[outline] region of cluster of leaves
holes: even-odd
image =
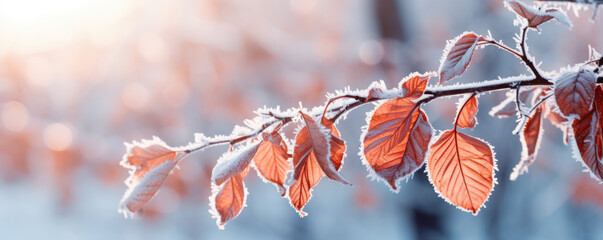
[[[565,140],[574,146],[577,158],[582,160],[594,177],[601,181],[603,177],[602,159],[603,155],[603,87],[597,85],[602,58],[593,50],[589,61],[565,70],[552,78],[543,75],[535,66],[525,47],[526,30],[536,29],[545,22],[554,19],[571,28],[571,23],[562,11],[555,9],[536,9],[516,1],[508,1],[506,7],[517,13],[522,33],[517,39],[517,51],[500,42],[471,32],[465,33],[449,42],[444,52],[438,73],[412,74],[402,80],[397,88],[388,89],[381,83],[374,83],[366,90],[342,93],[329,99],[326,105],[309,111],[301,107],[284,111],[276,109],[259,109],[257,118],[247,122],[248,127],[236,127],[232,135],[209,138],[198,133],[195,142],[186,147],[171,148],[157,138],[129,144],[121,165],[130,169],[131,176],[126,180],[128,189],[122,200],[120,209],[126,216],[137,212],[155,195],[168,176],[185,156],[195,151],[220,144],[230,144],[230,149],[218,161],[212,172],[212,195],[210,199],[211,212],[220,227],[237,216],[245,205],[247,191],[243,182],[250,168],[254,168],[263,180],[274,184],[279,192],[302,217],[307,214],[302,210],[312,196],[312,190],[325,174],[330,179],[352,186],[340,172],[345,157],[346,145],[335,125],[339,117],[355,107],[371,102],[379,103],[373,112],[367,113],[367,126],[362,130],[360,155],[372,176],[387,183],[393,191],[398,191],[400,181],[411,175],[426,162],[426,172],[437,193],[448,202],[463,210],[477,214],[488,198],[496,183],[495,173],[497,169],[493,148],[485,141],[462,132],[463,128],[476,127],[479,94],[494,90],[509,89],[516,92],[490,111],[491,115],[500,117],[519,116],[518,132],[523,146],[522,158],[510,176],[513,180],[526,171],[535,158],[541,141],[542,121],[546,117],[566,134]],[[535,76],[528,78],[512,78],[472,85],[441,86],[464,73],[469,65],[474,51],[488,45],[493,45],[518,57]],[[436,134],[421,106],[437,97],[465,94],[459,104],[452,128]],[[286,139],[281,129],[290,123],[300,123],[293,143]],[[428,80],[439,75],[438,86],[428,87]],[[528,101],[532,106],[525,110]]]

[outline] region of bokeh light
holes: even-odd
[[[45,145],[50,149],[54,151],[62,151],[67,149],[71,146],[74,139],[73,132],[67,124],[63,123],[53,123],[45,127],[43,137]]]
[[[27,109],[24,105],[19,102],[15,101],[9,101],[3,105],[1,115],[2,113],[2,122],[4,127],[8,130],[16,132],[22,131],[27,126],[29,119],[29,114]]]

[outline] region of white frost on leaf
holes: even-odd
[[[518,19],[522,24],[522,25],[537,29],[539,25],[552,19],[555,19],[572,30],[573,25],[563,10],[553,8],[537,9],[522,2],[513,0],[509,0],[504,2],[505,7],[514,12],[518,15]]]
[[[130,175],[125,182],[128,188],[125,193],[120,202],[119,212],[124,214],[125,217],[131,217],[156,195],[159,190],[178,163],[186,156],[186,153],[175,150],[156,137],[151,140],[142,140],[141,142],[125,143],[127,150],[123,157],[120,165],[128,169]]]
[[[212,171],[212,181],[218,185],[220,185],[231,177],[240,172],[246,169],[252,160],[254,156],[257,151],[261,141],[257,141],[253,143],[249,143],[245,146],[239,148],[233,151],[229,151],[223,154],[218,160]]]
[[[595,48],[590,45],[588,46],[589,50],[589,59],[590,61],[595,60],[597,60],[601,58],[602,57],[601,53],[598,52]]]
[[[440,74],[440,78],[439,83],[440,85],[460,75],[465,71],[469,64],[473,53],[479,42],[485,40],[484,38],[472,32],[465,32],[454,39],[447,42],[443,55],[440,61],[440,66],[438,71]]]
[[[596,82],[597,80],[597,74],[591,70],[586,68],[579,68],[577,69],[570,69],[559,74],[554,81],[554,92],[555,100],[561,113],[568,118],[578,118],[590,110],[592,103],[594,99]]]

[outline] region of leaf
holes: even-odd
[[[247,191],[243,182],[248,172],[248,167],[230,177],[221,185],[217,185],[212,181],[212,195],[210,198],[210,213],[212,214],[212,218],[216,218],[216,223],[220,229],[223,229],[226,222],[237,217],[245,206]]]
[[[459,76],[465,71],[470,63],[472,55],[479,42],[485,40],[484,38],[472,32],[466,32],[464,33],[448,43],[444,51],[439,70],[440,77],[439,84],[440,85],[454,78],[454,77]]]
[[[311,197],[311,190],[320,180],[326,171],[336,171],[330,173],[336,180],[346,184],[351,185],[336,172],[341,167],[345,150],[345,144],[339,137],[339,133],[330,120],[323,118],[321,126],[317,125],[311,117],[305,114],[301,113],[302,117],[306,123],[306,127],[302,128],[296,136],[296,144],[294,150],[293,159],[294,171],[293,178],[295,181],[289,188],[289,195],[290,203],[302,217],[307,215],[302,209]],[[319,162],[323,161],[322,167]],[[331,128],[330,132],[327,128]]]
[[[521,159],[519,163],[513,168],[513,171],[510,176],[510,180],[515,181],[519,175],[527,172],[529,167],[533,162],[536,156],[542,137],[542,126],[543,106],[541,105],[536,109],[534,113],[527,121],[523,129],[520,134],[520,138],[522,146],[522,150]]]
[[[398,190],[397,181],[415,172],[423,164],[428,146],[432,136],[432,128],[426,116],[420,108],[420,106],[412,102],[412,98],[394,98],[384,103],[376,109],[370,118],[367,131],[361,139],[363,139],[361,149],[363,149],[364,157],[363,163],[379,178],[384,180],[394,191]]]
[[[352,185],[344,179],[339,173],[335,167],[334,163],[330,160],[331,154],[331,137],[332,139],[331,131],[324,126],[316,124],[312,118],[312,117],[300,112],[300,113],[306,124],[306,128],[308,133],[308,137],[305,142],[297,142],[296,138],[296,145],[309,144],[310,147],[308,152],[303,152],[303,154],[315,159],[327,177],[333,180],[338,181],[347,185]],[[298,180],[298,173],[296,170],[294,178]],[[302,152],[297,152],[301,154]]]
[[[343,159],[345,155],[346,148],[345,143],[341,138],[339,132],[332,121],[328,119],[323,117],[322,124],[327,128],[331,130],[330,135],[331,133],[331,139],[330,143],[331,147],[330,152],[330,159],[335,169],[339,171],[343,163]]]
[[[220,185],[231,177],[247,168],[256,154],[257,151],[261,142],[256,141],[234,151],[229,151],[223,154],[217,162],[215,166],[212,171],[212,182],[214,182],[218,185]]]
[[[601,181],[603,180],[603,148],[602,143],[603,109],[603,86],[597,86],[595,93],[595,107],[584,115],[579,119],[574,119],[572,126],[573,133],[572,144],[579,153],[581,160],[590,171],[592,176]]]
[[[477,99],[475,95],[471,95],[464,103],[462,106],[459,106],[460,112],[456,115],[458,115],[456,122],[456,126],[463,128],[472,128],[476,125],[477,121],[476,115],[478,110],[478,104]]]
[[[495,163],[491,147],[483,141],[461,133],[454,129],[443,132],[434,144],[430,148],[430,152],[428,158],[428,174],[431,182],[443,198],[449,202],[466,211],[471,211],[475,215],[490,195],[495,183],[494,175]]]
[[[253,159],[254,165],[259,175],[268,181],[274,183],[281,194],[281,196],[285,196],[286,192],[286,188],[284,187],[284,183],[286,176],[286,172],[290,170],[291,166],[288,161],[287,147],[278,131],[271,133],[263,133],[262,136],[263,141],[261,142],[257,151]]]
[[[552,19],[556,19],[561,23],[571,29],[572,28],[572,24],[568,17],[567,17],[565,13],[557,9],[549,9],[539,10],[525,4],[525,3],[518,1],[507,1],[503,4],[509,9],[517,13],[520,17],[524,18],[527,22],[527,26],[533,28],[537,28],[539,25]]]
[[[157,137],[153,137],[153,140],[142,140],[142,142],[134,142],[131,144],[126,143],[127,151],[120,164],[129,170],[130,175],[125,182],[128,188],[121,200],[119,212],[124,214],[127,217],[131,217],[136,212],[142,209],[156,194],[178,163],[187,155],[183,152],[173,150]]]
[[[401,87],[404,91],[404,97],[409,98],[417,98],[421,97],[426,88],[428,81],[435,74],[433,73],[420,74],[416,72],[411,74],[404,79],[400,83]]]
[[[585,114],[590,110],[593,100],[595,89],[597,75],[592,71],[584,69],[580,69],[576,71],[570,71],[560,74],[555,81],[554,90],[555,99],[560,111],[565,117],[569,117],[572,115],[576,115],[579,117]]]

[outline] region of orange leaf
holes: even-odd
[[[554,18],[571,29],[572,25],[566,15],[562,12],[556,9],[551,9],[539,10],[525,4],[525,3],[517,1],[505,1],[505,6],[509,9],[515,12],[527,21],[527,26],[533,28],[537,28],[541,24],[550,20]]]
[[[485,39],[471,32],[466,32],[456,38],[448,43],[444,51],[439,70],[440,77],[439,82],[440,85],[454,78],[454,77],[459,76],[465,71],[470,63],[473,53],[479,42]]]
[[[306,129],[308,134],[308,138],[302,139],[306,141],[300,142],[296,141],[296,145],[308,145],[308,152],[299,152],[295,151],[294,158],[299,155],[303,158],[307,159],[313,157],[317,162],[321,169],[328,178],[350,185],[338,172],[330,158],[332,145],[331,145],[332,131],[321,125],[316,124],[312,118],[312,117],[300,112],[300,113],[306,124]],[[299,176],[296,170],[294,177],[297,180]]]
[[[226,222],[238,216],[245,204],[247,194],[248,194],[243,181],[247,174],[249,168],[247,167],[242,171],[235,174],[229,178],[221,185],[217,185],[212,181],[212,195],[210,198],[210,203],[212,218],[216,218],[216,222],[219,228],[223,229]]]
[[[340,134],[332,121],[326,118],[322,118],[322,123],[325,127],[331,129],[331,139],[330,143],[331,147],[330,152],[330,159],[335,169],[339,171],[343,163],[343,159],[345,155],[346,146],[344,141],[340,138]]]
[[[253,159],[255,167],[258,172],[258,175],[262,176],[266,180],[275,184],[283,197],[286,193],[286,188],[284,187],[284,183],[286,176],[286,172],[291,169],[291,167],[287,160],[288,159],[287,148],[281,136],[277,131],[272,133],[263,133],[262,136],[263,140],[259,147]]]
[[[554,91],[555,99],[560,111],[564,116],[568,117],[571,115],[576,115],[580,117],[588,112],[591,108],[594,96],[597,75],[592,71],[584,69],[581,69],[577,71],[570,71],[560,74],[555,82]]]
[[[477,99],[475,95],[471,95],[468,100],[464,101],[464,104],[461,106],[459,106],[460,111],[457,115],[456,125],[459,127],[464,128],[472,128],[476,125],[477,121],[476,115],[478,111],[478,104]]]
[[[155,137],[151,140],[142,140],[142,142],[133,142],[131,145],[126,143],[127,151],[120,163],[123,167],[128,168],[130,175],[125,182],[128,188],[121,200],[119,211],[127,217],[140,210],[154,197],[178,163],[187,155],[183,152],[173,150],[157,137]]]
[[[258,142],[251,143],[234,151],[229,151],[223,154],[217,162],[215,166],[212,171],[212,182],[214,182],[218,185],[220,185],[233,176],[237,174],[247,168],[256,154],[257,151],[261,142],[257,141]]]
[[[419,98],[424,92],[426,88],[428,81],[434,74],[432,73],[420,74],[415,72],[411,74],[404,79],[400,82],[401,87],[404,91],[404,97],[409,98]]]
[[[597,86],[595,93],[595,107],[579,119],[575,119],[572,124],[574,140],[571,143],[577,147],[573,149],[578,151],[583,162],[590,171],[592,176],[601,181],[603,180],[603,165],[602,161],[603,157],[602,134],[603,118],[603,86]]]
[[[320,162],[325,160],[329,161],[327,168],[328,171],[337,170],[341,167],[345,150],[345,144],[339,137],[339,133],[330,120],[323,118],[322,125],[331,129],[328,146],[325,142],[321,145],[330,147],[328,158],[323,153],[317,154],[315,150],[316,146],[315,144],[323,141],[321,138],[327,139],[325,132],[330,130],[321,129],[310,116],[301,113],[303,118],[306,123],[306,127],[302,128],[297,135],[296,140],[293,157],[294,173],[293,177],[296,181],[289,187],[289,197],[291,205],[295,208],[302,217],[307,214],[302,209],[311,197],[311,189],[319,182],[323,175],[324,171],[319,162],[319,155],[323,158]],[[312,141],[312,134],[320,134],[314,138],[319,141]],[[308,128],[315,129],[309,132]],[[343,178],[340,178],[348,184]]]
[[[362,147],[364,155],[364,164],[368,166],[379,177],[386,181],[395,192],[398,188],[397,183],[399,179],[403,178],[414,172],[423,164],[428,145],[432,135],[432,129],[425,114],[421,110],[419,106],[407,98],[398,98],[387,101],[377,108],[371,116],[368,128],[363,137]]]
[[[480,140],[456,131],[456,129],[445,131],[430,148],[430,153],[428,157],[428,168],[429,178],[431,182],[443,198],[449,202],[466,211],[470,211],[477,215],[480,208],[488,198],[495,184],[494,175],[495,163],[492,150],[488,144]]]
[[[513,171],[510,176],[510,180],[516,180],[518,176],[528,171],[528,167],[532,164],[536,156],[542,137],[542,115],[543,107],[542,105],[536,109],[534,113],[527,121],[525,125],[523,130],[520,134],[520,138],[522,146],[522,150],[521,159],[519,163],[514,167]]]

